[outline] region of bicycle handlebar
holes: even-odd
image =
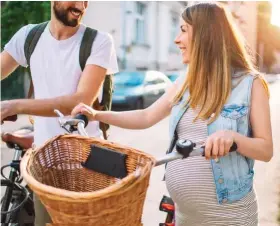
[[[157,160],[156,165],[156,166],[164,164],[170,162],[174,160],[180,159],[197,156],[205,156],[205,146],[202,146],[198,148],[194,148],[196,145],[192,142],[189,140],[184,140],[180,139],[182,140],[178,140],[176,144],[176,151],[174,151]],[[237,150],[237,145],[234,141],[233,144],[231,147],[229,152],[232,152]]]
[[[74,119],[82,120],[84,122],[84,126],[85,128],[88,124],[88,120],[87,116],[82,114],[77,114],[79,115],[76,115]]]
[[[155,166],[161,165],[170,162],[174,160],[197,156],[205,156],[205,146],[203,146],[196,148],[196,144],[189,140],[179,139],[176,143],[176,151],[174,151],[168,154],[161,158],[157,159]],[[88,119],[85,115],[79,114],[73,118],[65,118],[63,114],[57,110],[55,110],[55,112],[60,118],[59,117],[59,122],[62,128],[63,128],[68,132],[78,131],[80,135],[84,136],[88,136],[87,132],[85,131],[85,127],[86,127],[88,123]],[[230,153],[237,150],[237,145],[234,141],[233,144],[230,149]],[[68,129],[65,127],[67,126],[71,127]]]
[[[80,135],[84,136],[88,136],[87,132],[86,132],[85,128],[88,124],[88,119],[85,115],[81,114],[76,115],[75,118],[67,118],[58,110],[54,110],[55,113],[59,116],[59,120],[60,126],[64,129],[69,133],[71,133],[75,131],[78,131]],[[70,128],[67,128],[68,127]]]

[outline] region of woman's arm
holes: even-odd
[[[206,145],[205,156],[208,160],[210,157],[214,158],[223,156],[227,154],[234,141],[238,147],[238,152],[243,155],[252,159],[259,160],[267,162],[272,158],[273,154],[273,147],[270,114],[269,102],[268,93],[264,86],[263,81],[258,77],[253,83],[251,103],[250,121],[253,133],[253,137],[251,138],[244,136],[236,132],[225,130],[227,131],[218,131],[207,138]]]
[[[234,139],[238,146],[238,152],[243,155],[253,159],[269,162],[273,155],[273,146],[271,125],[270,114],[269,100],[267,91],[266,91],[262,82],[260,78],[257,78],[253,83],[251,105],[250,121],[251,125],[253,134],[253,138],[249,138],[241,135],[237,133],[234,134]]]
[[[90,120],[95,120],[119,127],[127,129],[145,129],[150,127],[154,125],[169,115],[172,108],[172,101],[176,93],[178,86],[178,82],[175,82],[168,88],[164,95],[148,108],[142,110],[126,111],[121,112],[107,111],[97,111],[83,104],[81,104],[74,108],[72,112],[72,116],[73,116],[79,113],[85,114]]]

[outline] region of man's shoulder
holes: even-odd
[[[25,40],[25,39],[30,31],[37,25],[35,24],[30,24],[26,25],[20,28],[15,35],[15,37],[20,39],[21,40]]]
[[[97,36],[96,34],[95,41],[93,41],[97,44],[103,45],[101,44],[105,43],[110,43],[114,40],[113,39],[112,35],[107,32],[100,30],[90,27],[87,28],[89,28],[97,31]],[[83,24],[81,24],[82,26],[86,28],[87,26]]]
[[[20,30],[24,31],[26,35],[38,24],[28,24],[24,26],[20,29]]]
[[[105,40],[111,41],[113,39],[111,34],[108,33],[103,31],[98,30],[97,36],[98,35],[100,39]]]

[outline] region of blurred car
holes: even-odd
[[[179,77],[185,74],[186,72],[186,70],[181,70],[179,71],[169,71],[165,72],[166,76],[172,81],[170,82],[173,82]]]
[[[171,82],[166,75],[160,72],[156,71],[134,71],[130,72],[121,72],[114,75],[114,90],[112,100],[112,108],[115,109],[121,108],[132,109],[142,109],[150,105],[156,101],[161,95],[163,95],[167,86],[171,84]]]

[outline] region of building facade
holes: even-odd
[[[179,31],[181,13],[186,6],[186,2],[175,2],[137,1],[107,2],[98,1],[96,2],[90,2],[83,21],[86,25],[110,33],[113,37],[118,57],[119,65],[122,70],[141,70],[152,69],[164,71],[169,70],[181,70],[183,67],[179,50],[174,43],[174,39]]]
[[[199,1],[186,1],[182,2],[176,1],[118,1],[111,2],[103,1],[92,1],[89,5],[83,21],[88,26],[110,33],[113,37],[118,56],[119,66],[121,70],[138,70],[153,69],[162,71],[173,70],[182,70],[184,67],[181,61],[180,53],[174,42],[176,35],[179,31],[180,20],[183,9],[188,5],[195,3]],[[226,4],[232,13],[242,34],[244,35],[252,56],[257,64],[256,57],[263,58],[262,48],[258,47],[257,33],[258,31],[258,23],[257,19],[258,13],[258,2],[254,1],[222,1],[221,3]],[[273,68],[276,73],[279,69],[279,51],[276,55],[276,62]],[[258,63],[261,70],[263,68],[261,62]]]

